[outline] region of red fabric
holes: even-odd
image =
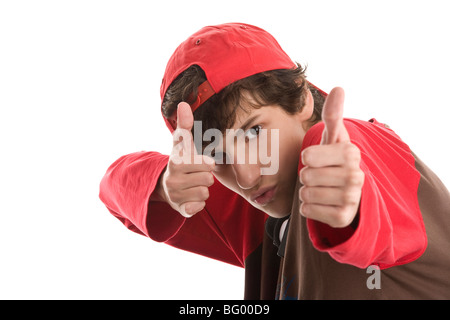
[[[160,90],[161,102],[167,90],[174,80],[184,71],[191,66],[196,65],[200,66],[205,73],[209,84],[216,94],[228,85],[236,81],[261,72],[278,69],[291,69],[297,66],[282,49],[274,37],[264,30],[253,25],[238,23],[229,23],[213,26],[206,26],[195,33],[179,45],[169,60],[166,67]],[[166,125],[172,133],[176,125],[172,120],[164,118]]]
[[[111,213],[116,217],[128,228],[133,231],[143,235],[148,235],[146,223],[147,219],[148,203],[151,194],[155,188],[160,174],[164,169],[168,161],[168,156],[160,154],[156,152],[139,152],[126,155],[121,157],[117,160],[109,167],[100,184],[100,192],[99,197]]]
[[[274,37],[264,30],[253,25],[238,23],[229,23],[204,27],[189,37],[177,47],[167,64],[160,91],[162,100],[167,89],[179,74],[192,65],[198,65],[205,71],[208,81],[215,92],[219,92],[228,85],[236,81],[261,72],[278,69],[288,69],[293,68],[297,66],[282,49]]]
[[[336,261],[353,265],[362,268],[366,268],[370,265],[376,264],[383,268],[404,264],[419,258],[425,250],[427,245],[427,239],[424,225],[418,202],[417,191],[420,178],[420,174],[415,168],[415,161],[408,146],[392,131],[376,121],[372,123],[356,120],[346,119],[345,124],[353,144],[358,146],[361,151],[361,167],[365,175],[359,214],[359,224],[354,232],[349,228],[335,229],[316,221],[308,220],[308,228],[312,243],[318,250],[328,252]],[[303,144],[302,149],[320,142],[324,125],[320,123],[308,131]],[[304,166],[300,162],[299,170]]]
[[[193,112],[212,96],[215,94],[215,93],[212,88],[208,81],[204,81],[198,88],[198,94],[196,99],[195,102],[190,105]],[[164,118],[166,122],[166,124],[169,123],[173,131],[176,130],[177,124],[177,112],[173,112],[171,116],[168,119]],[[191,95],[188,101],[194,99],[193,95]]]
[[[189,219],[183,217],[166,203],[149,200],[158,180],[168,161],[168,156],[153,152],[138,152],[121,157],[109,167],[100,185],[100,197],[110,212],[128,228],[133,231],[151,238],[156,241],[163,242],[178,248],[210,257],[224,262],[243,267],[245,258],[258,247],[262,240],[266,215],[249,204],[241,197],[223,186],[217,180],[210,188],[210,197],[206,202],[206,208]]]
[[[319,250],[327,252],[337,261],[365,268],[372,264],[377,264],[382,268],[407,263],[418,258],[426,248],[427,240],[417,198],[417,189],[420,177],[414,166],[414,159],[408,147],[390,130],[381,125],[355,120],[346,120],[345,124],[352,140],[360,149],[362,156],[361,167],[365,174],[365,180],[362,192],[359,224],[354,232],[348,228],[334,229],[319,222],[308,220],[308,227],[313,245]],[[205,209],[189,219],[184,218],[165,203],[149,201],[150,196],[154,189],[160,175],[167,163],[169,157],[155,152],[139,152],[122,157],[112,164],[105,175],[100,186],[100,198],[112,214],[131,230],[181,249],[190,251],[242,267],[247,256],[258,247],[262,240],[266,215],[252,206],[245,200],[216,181],[210,189],[210,197],[207,201]],[[322,135],[323,124],[317,124],[306,133],[303,149],[311,145],[319,143]]]

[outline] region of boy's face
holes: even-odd
[[[293,115],[286,113],[279,105],[267,106],[256,109],[248,107],[245,111],[238,108],[235,122],[228,134],[224,135],[222,146],[215,149],[215,155],[223,158],[223,164],[217,164],[214,173],[215,177],[225,186],[242,196],[255,207],[274,217],[280,218],[290,214],[294,196],[300,152],[304,136],[310,125],[309,121],[313,111],[313,99],[311,94],[308,90],[308,96],[306,100],[306,104],[301,111]],[[240,136],[237,129],[242,129]]]

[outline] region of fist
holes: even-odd
[[[215,164],[213,159],[206,156],[198,155],[196,152],[191,131],[193,124],[193,115],[190,106],[183,102],[178,105],[177,114],[177,128],[173,133],[174,143],[167,167],[162,177],[162,186],[164,193],[164,200],[174,209],[185,217],[191,217],[200,211],[205,207],[205,202],[209,196],[209,188],[214,182],[213,172]]]
[[[342,88],[334,88],[330,93],[325,102],[322,113],[322,119],[325,126],[320,145],[310,146],[302,152],[302,161],[305,167],[299,173],[300,182],[304,185],[299,189],[300,212],[304,217],[325,223],[335,228],[342,228],[351,224],[358,212],[364,178],[364,174],[360,167],[361,156],[359,148],[351,142],[343,120],[344,92]]]

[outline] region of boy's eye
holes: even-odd
[[[256,138],[259,135],[260,131],[263,128],[259,125],[256,125],[245,132],[245,138],[249,140],[252,139]]]

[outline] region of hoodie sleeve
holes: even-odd
[[[149,200],[151,195],[156,187],[159,177],[166,167],[168,160],[168,156],[160,154],[156,152],[138,152],[122,156],[109,167],[100,183],[100,199],[106,206],[110,213],[117,218],[129,229],[139,234],[151,237],[153,236],[148,227],[149,207],[152,207]],[[183,221],[171,210],[164,208],[167,213],[166,217],[166,221],[170,221],[169,225],[164,226],[166,231],[163,236],[155,232],[154,237],[162,241],[164,237],[170,238],[167,228],[173,232],[182,225]],[[157,206],[156,211],[160,211]]]
[[[138,152],[123,156],[116,161],[109,167],[100,184],[100,198],[111,214],[120,220],[128,229],[157,241],[188,251],[199,254],[238,266],[243,266],[245,259],[259,244],[262,240],[265,217],[262,213],[248,204],[245,200],[216,181],[210,188],[210,197],[206,202],[206,208],[187,220],[165,202],[149,200],[151,195],[155,189],[161,174],[167,165],[169,156],[154,152]]]
[[[415,167],[415,159],[407,145],[391,130],[374,120],[368,122],[346,119],[345,124],[350,136],[351,140],[361,151],[361,162],[360,166],[364,173],[365,177],[358,216],[359,220],[357,226],[338,229],[316,221],[308,219],[307,224],[311,240],[315,248],[321,251],[328,252],[336,261],[353,265],[362,268],[366,268],[370,265],[376,264],[382,269],[411,262],[421,256],[427,245],[427,238],[423,221],[418,202],[417,193],[420,178],[420,174]],[[312,128],[305,138],[303,149],[314,144],[319,144],[324,125],[320,123]]]

